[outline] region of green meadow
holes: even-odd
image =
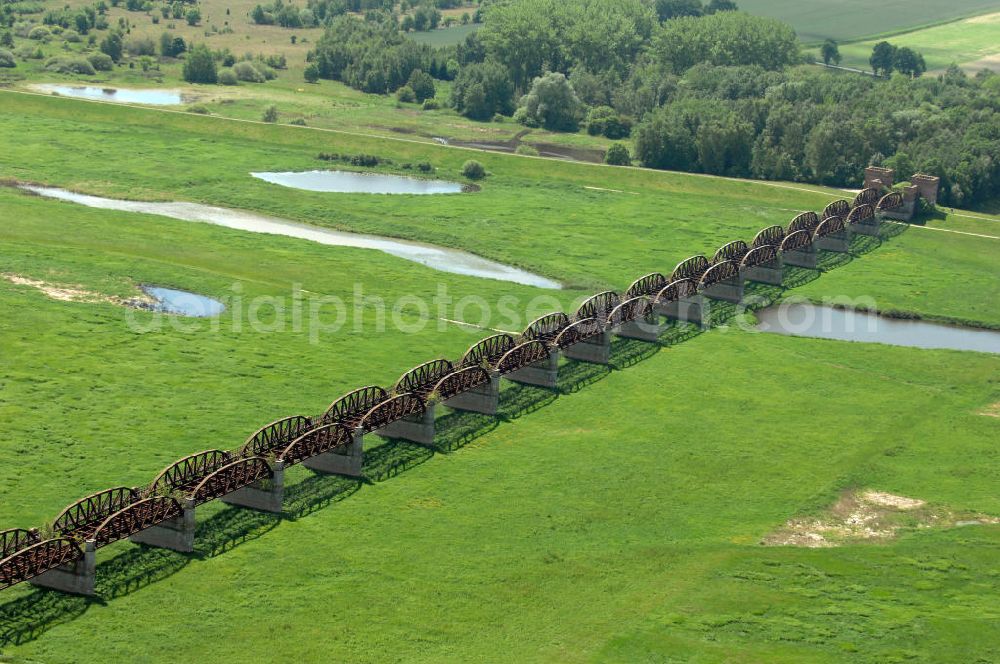
[[[837,41],[846,41],[878,35],[898,33],[919,27],[937,24],[965,17],[998,10],[996,0],[959,0],[943,3],[932,0],[888,0],[877,4],[860,0],[841,0],[837,2],[825,2],[821,0],[744,0],[738,3],[741,10],[749,13],[777,18],[793,26],[802,41],[809,43],[818,42],[831,38]]]
[[[1000,13],[994,13],[900,34],[888,39],[895,46],[912,48],[922,54],[930,71],[942,71],[952,64],[957,64],[971,74],[983,69],[1000,70]],[[877,39],[840,45],[844,66],[871,69],[868,60]]]
[[[656,344],[616,340],[610,368],[566,361],[558,391],[506,385],[499,418],[442,412],[434,449],[374,439],[362,481],[290,471],[283,516],[218,505],[199,507],[198,551],[189,556],[122,543],[99,552],[97,600],[18,586],[0,595],[0,661],[237,661],[964,662],[997,659],[1000,526],[954,524],[1000,514],[997,455],[1000,355],[837,342],[752,333],[732,321],[709,331],[671,330]],[[285,302],[292,292],[340,297],[354,313],[356,292],[385,299],[477,296],[566,309],[600,287],[623,289],[636,277],[737,239],[848,194],[787,183],[749,182],[482,153],[416,142],[0,92],[0,177],[137,200],[183,200],[252,210],[320,226],[395,236],[461,248],[560,280],[571,287],[556,291],[446,274],[373,251],[329,246],[152,216],[92,209],[1,188],[0,272],[125,298],[141,283],[157,283],[217,297],[232,307],[217,320],[167,321],[109,303],[63,302],[0,278],[0,405],[1,517],[6,527],[41,524],[72,499],[113,485],[145,482],[171,460],[202,449],[235,447],[258,426],[284,415],[319,413],[336,395],[365,384],[390,385],[401,372],[436,355],[454,358],[488,332],[450,323],[406,306],[383,331],[374,306],[363,306],[351,322],[333,331],[330,309],[317,314],[328,330],[279,320],[291,312],[265,305],[253,316],[234,301]],[[1000,327],[999,217],[943,210],[923,226],[902,227],[815,272],[799,271],[787,295],[873,297],[881,309]],[[428,161],[439,178],[459,180],[460,164],[474,156],[490,170],[478,193],[426,197],[323,194],[278,187],[249,177],[249,171],[344,167],[315,159],[319,152],[376,154],[393,162],[379,170],[398,173],[402,163]],[[760,541],[792,518],[810,518],[853,489],[872,489],[924,500],[949,518],[932,525],[910,522],[896,537],[829,548],[761,547]]]

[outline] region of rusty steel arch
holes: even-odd
[[[496,369],[502,374],[507,374],[539,361],[546,359],[550,356],[550,350],[545,344],[538,340],[529,340],[516,346],[509,351],[497,362]]]
[[[539,317],[530,323],[525,329],[521,336],[522,341],[538,340],[544,343],[550,343],[570,322],[568,316],[562,312],[554,312]]]
[[[481,340],[470,347],[462,358],[460,365],[464,367],[477,366],[492,366],[510,350],[516,345],[513,337],[508,334],[500,333]]]
[[[94,531],[105,518],[135,502],[141,497],[136,489],[125,487],[116,487],[89,495],[67,506],[54,520],[52,524],[52,529],[61,536],[82,540],[89,539]]]
[[[188,497],[196,506],[226,495],[260,480],[273,478],[273,472],[270,466],[263,457],[246,457],[221,466],[203,478],[194,488]]]
[[[630,299],[644,295],[650,296],[662,290],[668,283],[666,277],[660,273],[650,273],[634,281],[625,293],[625,298]]]
[[[617,327],[623,324],[647,317],[652,313],[652,304],[647,296],[642,295],[625,300],[620,304],[608,315],[607,322],[607,327],[612,328]]]
[[[703,289],[719,283],[730,282],[734,280],[739,280],[740,275],[739,270],[739,266],[735,261],[727,260],[711,266],[704,274],[699,283],[699,287]]]
[[[147,529],[164,521],[181,515],[183,511],[179,502],[175,498],[164,496],[153,496],[138,501],[109,516],[97,526],[92,538],[95,542],[95,547],[101,547]]]
[[[845,231],[845,226],[843,218],[839,216],[831,216],[823,220],[817,227],[814,232],[813,237],[818,238]]]
[[[820,221],[819,216],[814,212],[803,212],[795,217],[789,224],[787,228],[786,234],[790,234],[801,230],[805,230],[812,234]]]
[[[897,209],[903,206],[903,196],[898,192],[890,192],[881,198],[876,205],[876,209],[880,211],[889,211]]]
[[[821,216],[825,219],[831,217],[844,217],[849,211],[851,206],[848,200],[840,199],[830,203],[825,207]]]
[[[449,374],[454,372],[454,368],[451,362],[445,359],[436,359],[421,364],[402,375],[393,388],[393,394],[413,393],[425,398],[433,389],[436,383]]]
[[[322,419],[322,424],[335,423],[340,423],[351,428],[358,426],[361,420],[372,408],[388,399],[389,395],[386,390],[378,386],[371,385],[354,390],[340,397],[330,404]]]
[[[40,541],[40,536],[37,529],[28,529],[14,528],[0,532],[0,560],[4,559],[16,552]]]
[[[605,320],[610,312],[621,303],[621,299],[619,295],[613,291],[605,291],[594,295],[583,302],[577,310],[574,319],[578,321],[591,318],[601,322]]]
[[[265,456],[275,450],[283,447],[306,431],[312,428],[313,424],[310,418],[300,415],[283,418],[266,425],[250,436],[240,449],[239,456],[243,457],[252,456]]]
[[[881,190],[877,188],[870,187],[862,190],[855,196],[852,207],[857,207],[861,205],[873,205],[882,197]]]
[[[661,304],[666,304],[678,301],[685,298],[691,297],[697,294],[697,283],[687,278],[673,281],[655,295],[654,302]]]
[[[443,401],[490,382],[491,378],[490,373],[481,366],[476,365],[461,368],[442,378],[434,387],[432,393]]]
[[[759,231],[754,238],[751,244],[752,249],[763,246],[770,246],[779,247],[786,234],[785,230],[781,225],[774,225],[765,228]]]
[[[554,344],[561,349],[567,348],[575,344],[600,335],[604,328],[601,320],[592,317],[578,320],[565,327],[558,335],[555,339]]]
[[[735,240],[724,245],[717,250],[711,261],[713,265],[726,261],[733,261],[739,263],[743,258],[749,249],[746,243],[741,240]]]
[[[778,262],[778,249],[773,245],[763,245],[751,249],[744,257],[741,263],[741,267],[748,268],[772,265]]]
[[[208,450],[185,457],[168,466],[158,475],[148,489],[148,495],[166,494],[176,491],[187,492],[196,486],[207,476],[219,468],[233,461],[232,455],[228,452],[216,449]]]
[[[82,558],[84,554],[78,543],[70,538],[56,537],[40,541],[18,550],[0,561],[0,590],[31,579],[47,571]]]
[[[781,251],[799,251],[811,246],[813,239],[809,232],[804,231],[798,231],[787,236],[781,244]]]
[[[372,408],[363,418],[360,425],[364,432],[367,433],[381,429],[388,425],[405,417],[424,413],[427,409],[424,401],[419,395],[408,393],[396,395]]]
[[[292,441],[277,453],[277,461],[281,462],[284,467],[299,463],[317,455],[350,445],[353,440],[353,431],[338,422],[319,426],[304,433]]]
[[[870,204],[865,204],[854,208],[850,211],[846,220],[847,224],[865,223],[872,219],[875,215],[874,208]]]
[[[671,274],[670,280],[673,282],[682,279],[689,279],[695,282],[699,281],[704,273],[709,267],[709,261],[704,255],[696,255],[678,263]]]

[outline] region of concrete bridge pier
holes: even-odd
[[[490,369],[490,382],[462,393],[444,401],[443,404],[449,408],[456,410],[467,411],[490,415],[496,415],[499,404],[499,395],[500,377],[499,372]]]
[[[820,237],[815,239],[814,244],[818,250],[842,253],[849,253],[850,247],[851,234],[849,230],[845,228],[845,230],[840,232]]]
[[[167,520],[130,536],[130,541],[134,543],[163,548],[185,553],[194,551],[195,521],[195,508],[192,500],[182,499],[182,514]]]
[[[660,336],[669,325],[661,322],[659,314],[651,312],[648,316],[624,323],[615,330],[616,335],[623,338],[634,339],[654,343],[658,341]]]
[[[558,381],[558,372],[559,350],[551,349],[549,357],[505,375],[506,379],[519,383],[550,388],[556,388]]]
[[[780,286],[783,284],[783,263],[780,259],[770,265],[761,265],[741,268],[740,273],[741,280]]]
[[[435,404],[428,404],[424,412],[402,418],[373,433],[388,438],[402,439],[419,444],[429,446],[433,444],[435,429]]]
[[[879,237],[880,233],[881,221],[878,217],[873,217],[865,221],[852,224],[850,228],[853,233],[863,235],[874,237]]]
[[[716,283],[706,287],[703,290],[704,297],[739,304],[743,298],[743,281],[740,279],[733,281],[725,281]]]
[[[29,580],[30,584],[39,587],[52,589],[71,594],[91,596],[95,595],[96,561],[96,548],[94,540],[87,540],[84,545],[84,554],[83,558],[48,571]]]
[[[702,294],[698,293],[697,294],[672,302],[665,304],[653,304],[653,312],[672,320],[692,323],[700,325],[703,323],[703,317],[704,299]]]
[[[582,341],[562,349],[563,356],[574,360],[597,364],[608,364],[610,360],[610,331],[604,330],[598,335]]]
[[[278,462],[273,465],[273,477],[269,479],[263,479],[245,487],[239,489],[220,498],[222,502],[231,505],[262,511],[281,514],[283,510],[284,468],[282,463]]]
[[[801,249],[782,251],[783,264],[810,269],[817,269],[818,265],[818,253],[814,245],[809,245],[808,247]]]
[[[347,447],[319,454],[303,461],[303,466],[315,471],[328,474],[343,475],[353,477],[362,477],[363,455],[363,430],[359,427],[353,431],[351,444]]]

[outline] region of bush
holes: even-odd
[[[238,85],[238,80],[237,76],[233,70],[229,68],[218,71],[218,83],[222,85],[231,86]]]
[[[414,90],[407,85],[398,89],[396,95],[398,101],[405,103],[415,103],[417,100]]]
[[[587,119],[587,130],[590,135],[603,135],[609,138],[618,139],[627,137],[631,132],[631,121],[621,116],[613,108],[606,106],[598,106],[590,110]]]
[[[34,40],[43,41],[48,40],[51,36],[51,31],[47,27],[38,25],[31,29],[28,33],[28,38]]]
[[[257,83],[265,82],[266,78],[251,62],[243,61],[235,64],[232,70],[239,81],[243,81]]]
[[[360,154],[349,157],[349,163],[356,166],[369,167],[375,167],[382,161],[377,155]]]
[[[278,118],[278,111],[275,105],[269,105],[264,111],[262,117],[262,121],[265,122],[272,123],[277,122]]]
[[[208,115],[210,112],[206,106],[202,105],[192,105],[187,108],[187,111],[191,113],[202,114]]]
[[[537,120],[529,114],[526,108],[522,107],[517,109],[513,115],[513,120],[518,123],[530,128],[537,128],[540,126]]]
[[[184,61],[183,72],[184,80],[190,83],[200,83],[213,84],[217,82],[218,75],[213,55],[208,47],[202,44],[191,49]]]
[[[534,147],[528,144],[521,143],[517,148],[515,152],[520,155],[535,156],[539,156],[539,151]]]
[[[47,71],[70,74],[93,75],[96,73],[94,67],[85,59],[78,57],[72,57],[58,56],[52,58],[46,62],[45,67]]]
[[[187,11],[185,17],[187,22],[189,26],[197,26],[201,19],[201,15],[200,11],[196,8],[192,8]]]
[[[125,47],[127,52],[133,56],[151,56],[156,54],[156,45],[154,40],[150,37],[133,37],[128,40]]]
[[[583,106],[568,80],[562,73],[551,72],[534,79],[531,91],[521,99],[521,107],[525,109],[526,114],[548,130],[565,131],[576,131]]]
[[[475,160],[468,160],[462,165],[461,174],[465,177],[471,180],[479,180],[486,176],[486,169],[481,163]]]
[[[320,79],[320,74],[319,67],[315,63],[311,63],[307,65],[304,71],[304,77],[306,82],[311,83],[315,83]]]
[[[14,43],[13,34],[9,31],[5,31],[2,33],[0,33],[0,46],[8,48],[14,48]]]
[[[436,100],[432,99],[428,99],[423,102],[422,109],[425,110],[436,110],[440,108],[440,104]]]
[[[429,162],[419,162],[417,165],[418,170],[422,172],[427,173],[433,172],[434,168]]]
[[[306,126],[306,121],[302,118],[297,118],[292,120],[287,124],[298,126]]]
[[[113,69],[114,63],[110,56],[104,53],[94,53],[87,56],[87,59],[96,71],[110,71]]]
[[[74,30],[70,29],[63,32],[62,36],[65,41],[71,43],[78,43],[82,41],[80,34]]]
[[[428,74],[419,69],[414,69],[409,78],[407,84],[412,90],[418,103],[434,97],[436,93],[435,86],[432,77]]]
[[[6,50],[0,49],[0,68],[12,68],[16,67],[16,62],[14,56],[11,52]]]
[[[605,155],[604,159],[604,163],[612,165],[626,166],[631,165],[631,157],[628,149],[624,144],[616,143],[610,146]]]

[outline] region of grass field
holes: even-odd
[[[289,474],[285,518],[216,505],[199,509],[199,550],[191,556],[121,544],[100,553],[98,602],[18,586],[0,596],[0,653],[14,662],[133,661],[667,661],[989,661],[997,657],[998,526],[906,528],[899,539],[824,549],[760,546],[759,541],[791,518],[816,514],[852,488],[869,488],[921,499],[950,513],[1000,516],[996,478],[1000,357],[951,351],[928,351],[753,334],[732,326],[661,347],[616,341],[613,369],[567,363],[560,391],[505,388],[500,418],[440,416],[437,451],[390,441],[367,453],[364,483],[297,470]],[[833,190],[480,154],[491,174],[478,194],[423,198],[317,194],[269,186],[246,175],[249,171],[326,167],[316,152],[373,153],[400,161],[429,160],[440,177],[453,177],[470,152],[442,146],[0,92],[0,175],[107,195],[152,200],[189,200],[251,209],[320,225],[409,237],[473,251],[580,286],[624,288],[635,277],[795,216],[835,198]],[[251,333],[243,317],[142,334],[128,329],[128,311],[114,305],[58,302],[0,279],[2,465],[0,509],[5,526],[43,522],[76,496],[119,483],[142,482],[179,455],[211,447],[234,447],[258,425],[288,413],[315,413],[344,390],[369,382],[390,383],[404,370],[439,353],[453,358],[486,332],[435,322],[416,333],[376,332],[367,308],[362,323],[311,343],[306,329]],[[350,298],[357,283],[370,295],[432,297],[441,283],[455,299],[475,292],[491,302],[508,293],[526,303],[542,290],[436,272],[374,252],[316,245],[160,218],[89,209],[0,189],[4,223],[0,270],[126,296],[136,283],[160,283],[216,296],[286,296],[293,288]],[[897,236],[795,290],[809,297],[872,295],[883,308],[1000,326],[997,240],[945,231],[1000,236],[1000,217],[947,214]],[[543,291],[566,310],[585,290]]]
[[[481,24],[468,24],[466,25],[457,25],[445,28],[441,28],[432,31],[412,33],[410,37],[419,43],[425,43],[435,47],[454,45],[462,42],[467,36],[480,28]]]
[[[774,17],[790,24],[797,32],[801,40],[808,43],[819,42],[829,38],[839,41],[847,41],[872,36],[899,32],[1000,9],[996,0],[960,0],[944,3],[933,0],[888,0],[877,4],[860,0],[841,0],[837,2],[825,2],[821,0],[744,0],[738,3],[741,10],[754,14]]]
[[[953,63],[958,64],[970,74],[985,68],[1000,71],[1000,13],[994,13],[893,36],[889,41],[899,47],[909,47],[921,53],[924,57],[929,71],[934,72],[943,70]],[[843,60],[841,65],[869,69],[868,59],[877,40],[871,40],[841,45],[840,50]]]

